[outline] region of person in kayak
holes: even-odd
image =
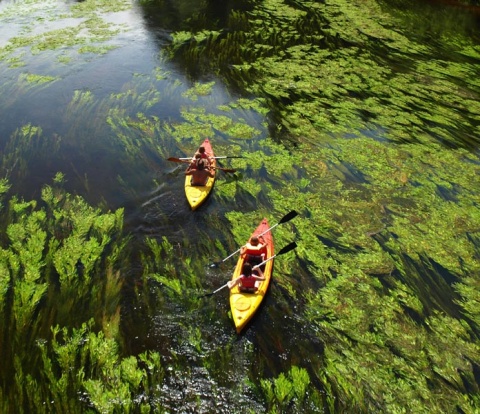
[[[257,265],[264,261],[266,254],[266,244],[262,236],[258,237],[253,235],[248,242],[243,246],[241,248],[240,253],[244,260],[249,262],[255,265]]]
[[[189,168],[193,169],[197,169],[196,168],[198,162],[201,158],[201,154],[197,153],[196,152],[190,163]]]
[[[231,290],[234,286],[239,285],[239,291],[246,293],[255,293],[258,289],[258,285],[257,281],[261,281],[265,280],[265,276],[260,268],[255,266],[254,267],[248,262],[244,262],[242,269],[242,273],[239,277],[232,281],[228,282],[228,286]],[[258,274],[254,274],[255,271]]]
[[[193,161],[197,158],[199,158],[196,156],[200,156],[201,159],[205,159],[207,162],[209,167],[211,164],[211,157],[208,156],[205,150],[205,148],[204,146],[200,146],[196,152],[195,151],[194,158],[191,160]]]
[[[192,177],[191,181],[191,185],[196,186],[205,186],[207,183],[209,177],[214,177],[214,173],[206,165],[206,161],[200,158],[196,163],[195,167],[189,166],[187,170],[185,171],[185,175],[191,175]]]

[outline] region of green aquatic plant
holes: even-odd
[[[301,402],[305,399],[308,386],[310,385],[310,378],[306,370],[297,366],[292,366],[290,371],[290,375],[293,387],[294,393],[297,399]]]
[[[111,411],[120,407],[124,410],[131,410],[135,407],[144,412],[150,405],[138,397],[140,391],[150,396],[158,395],[154,385],[163,379],[163,371],[158,354],[149,352],[142,353],[137,357],[127,357],[122,359],[119,354],[118,346],[115,341],[104,336],[102,332],[96,333],[92,331],[93,320],[70,332],[64,328],[54,327],[52,340],[53,352],[43,343],[39,345],[42,354],[43,376],[44,383],[48,385],[50,394],[47,406],[49,410],[53,409],[53,404],[71,412],[78,412],[85,405],[91,405],[100,411]],[[82,395],[81,401],[77,397],[77,393]]]
[[[183,291],[183,287],[181,283],[178,279],[173,279],[170,277],[164,276],[154,273],[149,275],[149,277],[160,283],[165,286],[171,291],[171,295],[175,295],[176,296],[181,295]]]
[[[198,353],[202,353],[202,334],[201,330],[197,327],[192,327],[194,328],[190,328],[190,331],[188,335],[188,341],[189,345],[194,347],[194,348]]]
[[[57,152],[59,148],[58,142],[54,137],[51,139],[45,139],[43,136],[43,131],[41,127],[27,124],[16,129],[5,143],[5,151],[1,160],[0,167],[4,175],[10,179],[13,177],[25,177],[29,169],[29,160],[35,155],[43,156],[49,153],[53,154]]]
[[[132,5],[128,0],[116,0],[112,1],[106,0],[88,0],[81,3],[75,3],[71,8],[72,14],[77,17],[82,17],[86,14],[91,14],[95,15],[105,13],[110,13],[119,12],[131,9]]]
[[[37,55],[46,51],[59,50],[66,47],[71,48],[79,46],[79,53],[91,52],[98,54],[104,54],[117,46],[111,45],[92,45],[95,43],[109,41],[121,31],[128,30],[127,26],[105,21],[103,18],[106,13],[122,12],[131,8],[131,3],[124,1],[108,2],[88,1],[71,5],[63,8],[51,3],[47,7],[45,2],[29,1],[28,15],[33,19],[37,19],[44,22],[44,29],[41,34],[34,33],[33,26],[24,26],[23,30],[15,36],[10,37],[6,46],[0,47],[0,60],[9,60],[11,68],[23,66],[26,55],[22,49],[28,50],[32,55]],[[1,16],[9,18],[27,13],[22,3],[11,4],[0,12]],[[50,24],[51,20],[55,22],[54,29]],[[21,54],[17,53],[22,50]]]
[[[210,83],[205,83],[203,84],[199,83],[195,83],[195,85],[191,88],[183,93],[182,95],[192,100],[192,101],[196,101],[198,100],[198,96],[207,96],[212,93],[211,92],[215,84],[215,82],[208,82]]]
[[[310,396],[308,396],[311,385],[309,375],[306,369],[293,365],[287,374],[281,373],[275,378],[271,379],[261,379],[260,384],[262,392],[268,403],[268,412],[287,412],[293,409],[297,412],[308,407],[308,403],[304,405],[309,399],[311,403],[316,397],[312,391]]]
[[[186,122],[185,128],[178,126],[175,127],[176,133],[175,135],[183,134],[183,136],[198,136],[199,138],[203,135],[190,133],[184,128],[192,129],[200,124],[204,124],[205,131],[202,131],[204,136],[212,136],[214,131],[216,130],[234,137],[238,139],[245,139],[252,138],[260,134],[259,130],[243,122],[237,122],[230,117],[223,115],[217,115],[208,113],[202,108],[197,108],[192,107],[183,109],[182,116]]]
[[[0,257],[2,295],[10,293],[11,299],[10,311],[1,325],[2,335],[5,339],[5,355],[9,355],[4,362],[6,367],[15,367],[15,383],[3,397],[10,405],[17,395],[23,395],[22,409],[33,410],[39,399],[56,402],[69,412],[77,412],[81,405],[76,395],[82,388],[80,377],[73,373],[84,368],[87,359],[94,361],[82,351],[82,347],[93,338],[86,339],[86,325],[82,330],[74,331],[71,341],[67,340],[68,334],[66,329],[55,328],[51,335],[47,321],[68,321],[73,314],[91,317],[93,312],[83,306],[87,301],[95,310],[97,326],[103,329],[108,340],[116,342],[119,338],[119,296],[122,284],[118,267],[126,243],[111,240],[120,233],[124,214],[120,209],[115,213],[104,213],[87,205],[83,200],[65,193],[60,186],[64,179],[62,174],[57,174],[54,181],[55,186],[46,186],[42,192],[42,203],[22,201],[15,197],[10,198],[6,212],[8,219],[4,232],[9,239],[3,239]],[[56,339],[60,330],[62,339],[67,342],[60,346]],[[107,269],[104,279],[101,275],[100,262]],[[2,375],[3,381],[9,381],[8,368]],[[100,348],[93,346],[90,352],[98,352]],[[41,359],[43,369],[35,369]],[[30,350],[28,354],[23,353],[24,345]],[[38,338],[51,338],[53,334],[53,342]],[[87,377],[92,380],[98,373],[93,376],[89,373]],[[80,364],[77,369],[71,369],[76,363]],[[93,319],[88,329],[93,329]]]
[[[79,48],[78,52],[81,53],[89,53],[98,54],[100,55],[105,54],[112,50],[118,48],[115,46],[99,46],[87,45]]]
[[[74,107],[91,105],[94,101],[94,96],[92,92],[88,90],[82,91],[84,90],[75,90],[72,98],[69,104],[69,106]]]
[[[38,75],[34,74],[21,74],[19,78],[20,81],[24,80],[27,82],[34,84],[42,84],[52,82],[59,79],[51,76]]]
[[[479,306],[480,300],[480,291],[478,287],[479,282],[476,278],[472,277],[464,277],[461,283],[455,284],[455,290],[459,292],[461,299],[456,299],[456,303],[457,303],[462,307],[466,317],[470,319],[474,322],[476,326],[480,326],[480,310]]]
[[[392,410],[408,407],[413,410],[418,410],[423,405],[423,401],[430,392],[426,381],[436,384],[439,389],[443,389],[444,385],[431,371],[432,354],[436,354],[433,360],[442,361],[441,375],[448,377],[450,383],[458,381],[452,370],[464,369],[466,377],[471,367],[462,362],[471,358],[475,352],[476,345],[465,343],[462,337],[469,337],[465,330],[470,328],[452,319],[447,323],[438,321],[437,317],[427,320],[423,328],[411,320],[405,311],[416,308],[418,317],[423,313],[419,305],[404,300],[406,290],[403,289],[401,300],[406,307],[399,307],[399,295],[386,296],[382,294],[382,285],[377,283],[377,288],[372,290],[373,284],[367,279],[361,280],[359,272],[355,275],[338,277],[330,282],[315,296],[308,308],[309,317],[321,330],[326,346],[325,351],[326,369],[335,394],[348,395],[349,407],[364,402],[358,409],[365,410],[372,409],[381,394],[384,406]],[[465,408],[472,402],[468,397],[464,400],[455,394],[462,390],[444,389],[445,399],[431,404],[438,409],[444,404],[448,405],[455,401]],[[439,341],[432,337],[432,330],[449,329],[452,340]],[[460,344],[456,349],[444,349],[445,343]],[[442,352],[450,352],[448,359]],[[363,380],[369,387],[362,385]]]

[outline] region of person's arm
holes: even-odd
[[[237,278],[233,280],[228,282],[228,286],[230,290],[231,289],[235,286],[240,282],[241,277]]]
[[[260,267],[255,266],[251,269],[254,270],[255,270],[258,272],[258,276],[256,275],[252,275],[258,280],[265,280],[265,276],[264,276],[263,272]]]

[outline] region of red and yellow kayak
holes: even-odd
[[[196,210],[206,199],[210,193],[213,187],[215,179],[217,169],[213,168],[214,177],[209,177],[206,185],[202,186],[191,186],[191,176],[185,176],[185,191],[186,197],[190,206],[192,210]],[[209,139],[205,139],[201,145],[205,148],[205,152],[209,157],[213,157],[214,157],[214,153]],[[216,160],[212,158],[211,163],[210,163],[212,167],[216,167]]]
[[[272,275],[274,258],[265,264],[265,268],[263,272],[265,277],[265,281],[259,281],[258,290],[254,293],[245,293],[240,291],[238,285],[234,287],[230,290],[230,303],[231,311],[237,333],[240,333],[242,330],[252,318],[258,309],[268,289]],[[264,260],[268,259],[274,255],[274,246],[272,236],[267,219],[264,218],[251,236],[258,236],[262,235],[266,244],[266,256]],[[241,275],[244,262],[244,259],[240,256],[231,280],[237,279]]]

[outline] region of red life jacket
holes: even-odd
[[[254,289],[255,287],[256,279],[252,276],[246,277],[243,275],[242,274],[240,283],[242,288],[250,289]]]

